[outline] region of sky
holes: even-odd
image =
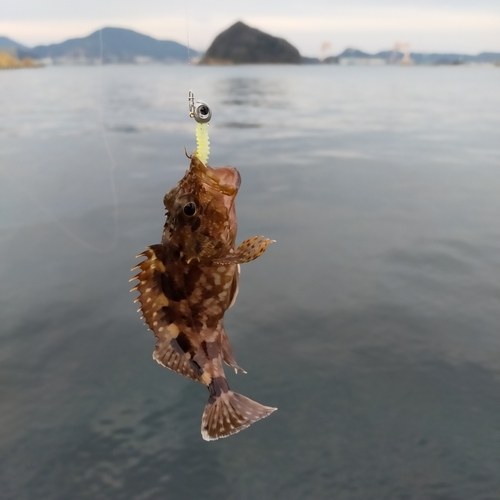
[[[298,48],[302,55],[316,57],[339,53],[347,47],[357,48],[369,52],[391,49],[396,42],[409,43],[413,52],[454,52],[474,54],[483,51],[500,52],[500,0],[288,0],[76,0],[0,0],[0,36],[6,36],[28,46],[61,42],[69,38],[83,37],[104,26],[125,27],[161,39],[173,40],[201,51],[206,50],[215,36],[238,20],[276,36],[284,38]]]

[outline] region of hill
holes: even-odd
[[[267,64],[271,63],[288,64],[297,64],[301,63],[301,57],[299,51],[284,39],[278,38],[251,27],[241,22],[237,22],[229,28],[218,35],[211,44],[200,64]]]
[[[415,64],[432,65],[446,65],[470,63],[494,63],[500,61],[500,53],[485,52],[475,55],[455,53],[422,53],[412,52],[408,55]],[[388,50],[379,52],[375,54],[366,53],[356,49],[348,48],[336,57],[339,60],[343,58],[358,59],[380,59],[384,60],[388,63],[398,63],[403,57],[403,53]]]
[[[0,51],[22,60],[26,58],[39,59],[48,59],[43,63],[70,64],[95,64],[101,62],[101,36],[102,38],[102,58],[104,63],[143,63],[152,62],[175,63],[187,63],[187,47],[177,42],[157,39],[129,29],[106,27],[82,38],[75,38],[60,43],[29,48],[5,36],[0,36]],[[378,62],[397,65],[403,57],[403,53],[388,50],[372,54],[352,48],[347,49],[337,56],[331,56],[323,61],[310,57],[301,57],[298,50],[285,40],[273,36],[251,27],[241,22],[237,22],[215,38],[202,61],[201,64],[256,64],[260,63],[303,64],[317,64],[321,62],[328,64],[339,64],[349,59],[349,63],[363,63]],[[413,52],[409,55],[413,63],[427,65],[493,63],[500,64],[500,53],[485,52],[475,55],[455,53],[421,53]],[[190,57],[200,56],[196,50],[190,49]]]
[[[174,41],[160,40],[128,29],[107,27],[92,33],[88,37],[70,39],[61,43],[48,45],[40,45],[26,51],[26,55],[39,59],[50,58],[59,63],[73,63],[90,64],[101,60],[101,50],[103,63],[133,63],[153,61],[162,62],[187,62],[187,47]],[[197,51],[191,49],[189,54],[193,57],[197,55]]]
[[[3,49],[15,49],[26,50],[29,49],[25,46],[9,38],[4,36],[0,36],[0,50]]]
[[[370,58],[374,58],[378,57],[378,55],[374,55],[352,48],[347,48],[341,53],[336,57],[341,58],[347,57],[352,58],[364,58],[362,59]]]

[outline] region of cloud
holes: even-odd
[[[354,46],[373,51],[391,48],[396,40],[411,41],[413,50],[426,52],[437,51],[478,52],[484,50],[500,51],[500,13],[490,13],[451,10],[438,8],[395,7],[391,8],[367,8],[356,10],[339,9],[336,14],[328,17],[270,17],[262,16],[249,18],[248,22],[264,30],[285,38],[299,47],[303,53],[316,53],[322,41],[329,40],[339,51],[347,46]]]
[[[362,31],[368,31],[374,33],[382,33],[388,30],[397,29],[413,32],[424,32],[437,34],[450,31],[457,32],[500,29],[500,14],[465,12],[432,8],[366,8],[359,12],[349,12],[344,9],[339,10],[338,14],[330,17],[317,16],[311,17],[252,17],[247,20],[263,29],[278,30],[286,32],[309,32],[331,30],[342,33],[348,33]]]
[[[321,43],[326,40],[331,41],[337,52],[348,46],[355,46],[370,51],[391,48],[395,40],[410,41],[414,51],[445,51],[478,52],[482,50],[500,50],[500,12],[442,8],[427,6],[419,7],[352,7],[329,8],[327,15],[321,13],[305,15],[249,15],[240,19],[255,27],[286,39],[298,47],[301,52],[307,55],[317,55]],[[189,14],[146,16],[136,15],[108,16],[82,19],[65,19],[46,21],[0,20],[0,33],[28,45],[55,43],[70,38],[85,36],[103,26],[116,26],[130,28],[157,38],[175,40],[186,45],[188,38],[192,48],[205,50],[216,35],[237,20],[232,14],[223,14],[213,11],[190,9]]]

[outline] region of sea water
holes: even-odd
[[[4,499],[70,500],[157,499],[433,499],[494,500],[500,496],[500,73],[499,67],[388,67],[288,66],[272,67],[106,66],[102,67],[56,67],[0,73],[0,496]],[[212,107],[210,165],[238,167],[243,181],[237,201],[240,240],[259,234],[277,240],[259,260],[242,266],[239,298],[224,320],[238,362],[249,374],[227,374],[231,388],[279,411],[239,434],[210,444],[202,441],[199,422],[208,394],[204,387],[158,366],[151,358],[155,340],[140,320],[128,289],[135,254],[160,241],[164,219],[163,196],[182,176],[189,163],[183,152],[195,149],[194,122],[188,118],[188,90]]]

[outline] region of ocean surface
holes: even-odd
[[[4,500],[175,500],[180,499],[499,500],[500,492],[500,67],[350,67],[328,66],[271,67],[107,66],[102,67],[57,67],[0,72],[0,497]],[[280,410],[239,434],[216,442],[203,442],[200,433],[201,415],[209,393],[204,387],[159,366],[151,357],[155,340],[137,315],[129,282],[137,253],[160,241],[164,219],[163,196],[181,178],[189,163],[183,152],[195,150],[194,123],[188,116],[188,89],[212,107],[210,165],[235,165],[243,176],[237,203],[239,241],[260,234],[277,240],[260,259],[242,266],[239,298],[225,320],[238,363],[249,372],[245,376],[226,371],[232,389]]]

